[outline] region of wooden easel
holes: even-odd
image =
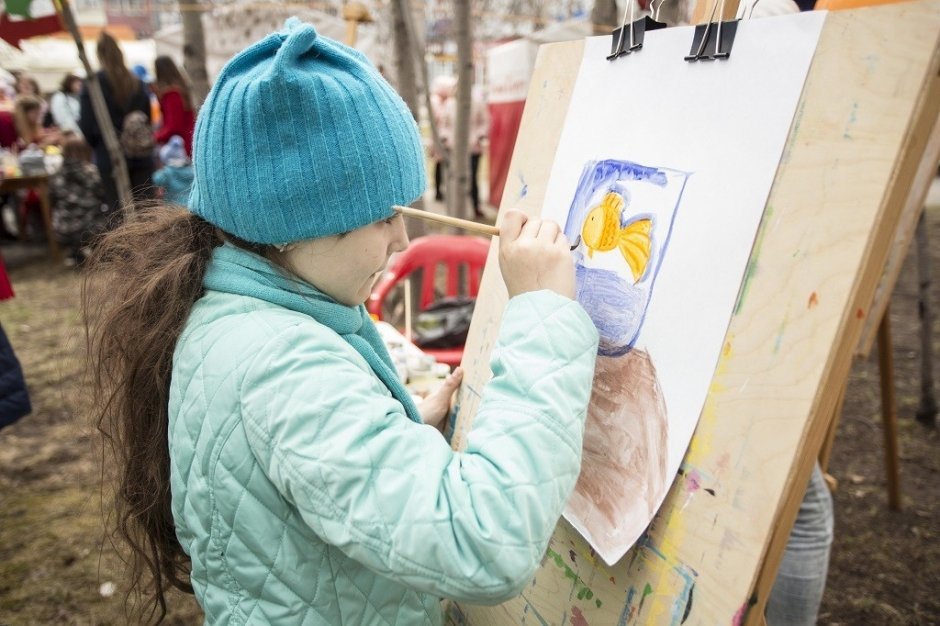
[[[811,471],[821,447],[892,247],[907,199],[940,107],[940,0],[927,0],[828,15],[777,174],[751,260],[756,270],[747,281],[728,331],[709,394],[682,469],[645,538],[613,568],[604,566],[574,529],[561,521],[533,584],[519,597],[496,608],[460,606],[454,619],[476,626],[540,623],[641,624],[758,624]],[[510,176],[502,203],[538,215],[584,48],[580,41],[541,47],[511,168],[525,177]],[[505,302],[495,259],[493,247],[479,302],[464,355],[488,354],[494,326]],[[686,489],[692,472],[707,480],[714,494]],[[465,380],[479,375],[487,360],[470,356]]]
[[[892,510],[901,510],[901,499],[899,454],[897,438],[897,418],[889,311],[891,294],[900,274],[902,266],[924,208],[924,202],[940,160],[940,118],[934,120],[922,158],[913,179],[902,209],[900,220],[883,275],[880,281],[855,354],[856,358],[867,358],[877,337],[884,441],[885,464],[888,506]],[[819,457],[819,461],[823,471],[827,470],[844,403],[846,381],[840,394]],[[832,489],[836,487],[837,481],[827,473],[825,478]]]

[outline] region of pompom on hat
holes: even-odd
[[[195,179],[189,205],[191,211],[230,234],[254,243],[279,244],[342,233],[394,215],[392,206],[409,204],[424,193],[426,183],[423,153],[417,125],[407,106],[362,53],[317,34],[313,26],[290,17],[282,31],[270,35],[238,54],[224,67],[200,111],[194,134],[193,163]]]
[[[185,150],[183,138],[178,135],[173,135],[170,139],[167,144],[162,147],[159,152],[160,161],[165,165],[173,167],[178,167],[185,166],[188,162],[188,158]]]

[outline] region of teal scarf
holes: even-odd
[[[422,424],[422,419],[410,395],[401,382],[389,354],[364,306],[351,307],[338,303],[308,283],[288,276],[285,272],[264,258],[229,244],[215,249],[203,281],[205,289],[256,298],[307,315],[336,332],[356,350],[369,364],[373,371],[405,409],[409,419]]]

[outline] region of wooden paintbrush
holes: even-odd
[[[455,227],[482,235],[493,236],[499,236],[499,230],[497,227],[435,213],[418,209],[396,205],[391,208],[405,216],[413,217],[446,225]]]
[[[404,216],[413,217],[442,224],[459,228],[471,232],[488,236],[499,236],[499,229],[496,227],[467,220],[439,214],[423,210],[395,205],[392,208]],[[580,242],[580,234],[571,247],[571,251],[577,248]]]

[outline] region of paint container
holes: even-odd
[[[425,356],[420,359],[409,359],[409,365],[407,385],[410,392],[423,398],[432,393],[439,387],[450,373],[450,367],[442,363],[437,363],[433,357]]]

